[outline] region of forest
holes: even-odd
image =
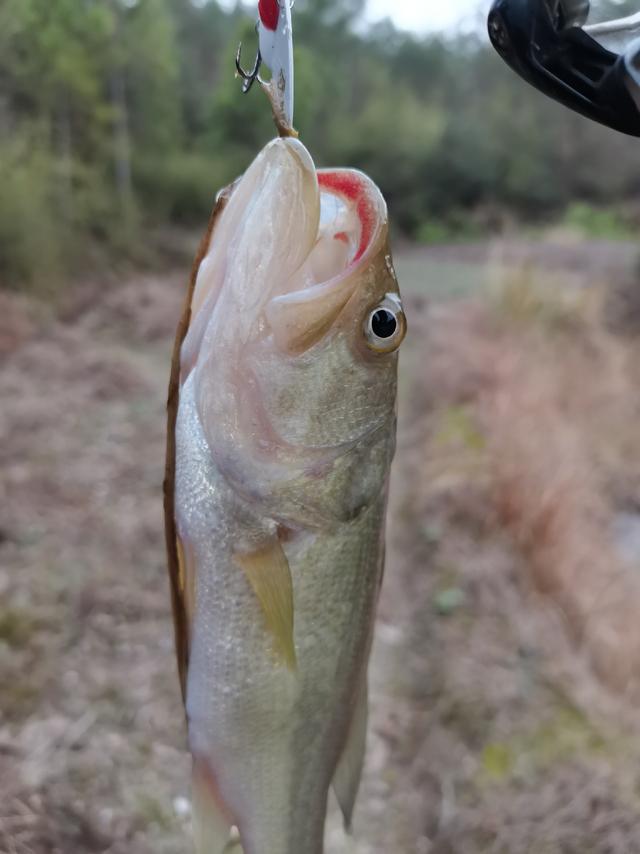
[[[216,190],[237,176],[273,132],[269,111],[258,89],[244,98],[234,74],[234,55],[240,41],[248,64],[256,47],[254,7],[223,8],[211,0],[0,0],[0,285],[49,289],[78,275],[130,261],[140,266],[162,264],[176,231],[193,231],[204,224]],[[472,35],[433,34],[422,37],[396,30],[389,21],[366,28],[361,22],[364,0],[297,0],[295,11],[296,61],[296,125],[319,165],[348,165],[363,168],[379,183],[388,200],[397,232],[411,241],[431,243],[502,229],[511,222],[537,223],[616,208],[616,215],[600,213],[599,225],[640,220],[632,201],[640,186],[636,141],[612,134],[546,100],[505,69],[481,30]],[[620,14],[625,4],[609,3]]]

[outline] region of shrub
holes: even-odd
[[[598,208],[584,202],[574,202],[567,208],[564,218],[564,224],[576,230],[585,237],[600,239],[625,239],[633,237],[633,232],[617,210],[606,208]]]
[[[54,212],[52,196],[52,163],[43,151],[31,150],[22,142],[13,142],[0,147],[0,232],[0,283],[11,288],[20,285],[46,287],[59,275],[61,269],[60,228],[59,221]]]
[[[141,159],[136,162],[134,175],[136,187],[143,208],[156,220],[170,219],[174,223],[197,223],[201,225],[207,218],[213,206],[217,192],[235,177],[220,162],[197,153],[169,155],[161,160],[151,159]]]

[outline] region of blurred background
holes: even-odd
[[[397,267],[410,325],[401,366],[399,438],[389,517],[389,557],[372,664],[372,710],[367,763],[353,840],[345,840],[333,809],[327,829],[328,854],[627,854],[640,851],[640,379],[640,144],[569,113],[522,83],[490,49],[483,29],[488,4],[466,0],[421,4],[399,0],[295,0],[296,124],[318,165],[358,166],[377,180],[390,205]],[[189,850],[189,768],[173,653],[162,532],[164,410],[170,349],[191,261],[218,189],[239,175],[274,131],[265,99],[257,90],[243,98],[233,71],[239,41],[248,66],[256,46],[254,7],[197,0],[0,0],[0,852],[8,854],[175,854]],[[638,10],[634,3],[593,3],[601,19]]]

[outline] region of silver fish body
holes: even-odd
[[[322,854],[328,790],[333,782],[346,822],[350,822],[364,756],[366,721],[366,671],[384,557],[384,527],[388,474],[394,450],[397,349],[404,335],[404,318],[387,244],[386,207],[376,187],[358,172],[317,173],[306,150],[297,140],[276,140],[264,149],[233,191],[214,229],[197,272],[189,328],[180,350],[180,384],[175,426],[173,513],[181,570],[181,605],[185,615],[187,656],[185,690],[190,747],[194,757],[195,834],[197,854],[223,854],[231,825],[237,826],[245,854]]]

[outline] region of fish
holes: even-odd
[[[364,761],[367,721],[367,670],[384,564],[385,522],[390,468],[395,449],[398,351],[406,332],[406,321],[390,250],[387,206],[374,182],[356,169],[318,169],[300,139],[286,136],[267,143],[241,178],[220,193],[196,259],[175,344],[169,390],[165,504],[166,532],[178,665],[193,764],[193,823],[196,854],[220,854],[234,849],[234,832],[244,854],[322,854],[328,794],[332,786],[349,829]]]

